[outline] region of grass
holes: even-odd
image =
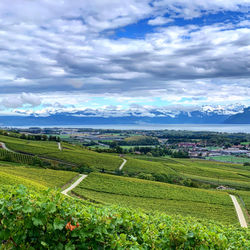
[[[77,176],[79,174],[74,172],[46,169],[39,168],[14,164],[9,164],[4,162],[0,162],[0,184],[22,184],[27,185],[27,183],[36,184],[45,187],[50,187],[54,188],[55,187],[60,188]]]
[[[95,205],[75,199],[68,198],[53,190],[40,192],[22,187],[3,186],[0,190],[0,202],[1,234],[0,249],[48,249],[223,249],[249,249],[249,230],[233,226],[223,225],[219,223],[202,219],[197,220],[191,217],[171,216],[162,213],[152,212],[143,213],[139,208],[135,210],[120,207]]]
[[[169,174],[171,173],[183,177],[188,178],[202,182],[209,183],[216,185],[227,185],[231,187],[242,189],[250,190],[250,167],[238,164],[234,164],[211,161],[204,160],[188,159],[177,159],[158,157],[149,157],[144,156],[140,157],[137,157],[137,159],[128,158],[128,163],[124,167],[123,172],[131,172],[135,173],[139,172],[150,173],[165,173]],[[143,162],[146,164],[141,164]]]
[[[62,151],[59,150],[57,142],[37,141],[31,141],[25,140],[4,136],[0,136],[0,141],[5,142],[7,146],[14,151],[37,155],[41,157],[58,160],[74,164],[79,166],[84,165],[88,165],[97,170],[104,169],[109,171],[113,171],[117,169],[122,162],[122,160],[117,156],[106,154],[102,154],[85,149],[79,146],[74,146],[68,143],[62,143],[63,149]]]
[[[135,159],[128,157],[126,157],[127,161],[123,169],[124,172],[129,174],[134,173],[132,174],[145,173],[150,173],[148,174],[155,173],[174,174],[176,174],[176,172],[166,165],[161,162],[152,162],[143,160]]]
[[[215,156],[211,157],[208,157],[208,159],[213,160],[225,162],[239,163],[243,164],[241,163],[249,162],[250,164],[250,158],[246,157],[242,157],[230,156]]]
[[[244,146],[250,145],[250,142],[242,142],[241,145],[246,145]]]
[[[218,191],[211,191],[207,190],[190,188],[169,184],[123,177],[97,173],[91,173],[82,183],[73,190],[76,194],[95,201],[108,204],[118,204],[122,206],[127,206],[135,208],[140,208],[149,211],[156,211],[165,212],[168,214],[180,214],[186,216],[192,216],[198,218],[203,218],[216,220],[228,224],[232,224],[237,223],[237,219],[233,205],[228,194]]]
[[[137,145],[139,146],[135,145],[137,146],[120,146],[124,149],[128,149],[138,147],[151,147],[149,148],[154,147],[156,146],[154,145]]]

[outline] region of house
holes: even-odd
[[[234,189],[229,187],[223,186],[222,185],[215,188],[218,190],[236,190]]]
[[[178,146],[179,147],[181,147],[184,148],[182,147],[187,148],[192,148],[196,147],[197,144],[195,143],[185,142],[181,142],[183,143],[179,143]]]

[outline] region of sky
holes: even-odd
[[[195,107],[205,105],[229,105],[239,103],[250,107],[250,0],[128,0],[124,1],[114,0],[56,0],[11,0],[0,0],[0,114],[31,114],[35,112],[43,115],[49,112],[73,112],[86,109],[127,109],[138,106],[143,107]]]

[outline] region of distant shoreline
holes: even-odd
[[[180,130],[193,131],[214,132],[237,133],[250,133],[250,124],[130,124],[132,125],[126,124],[104,124],[92,125],[86,124],[84,125],[56,125],[38,126],[40,125],[34,126],[35,125],[27,126],[28,125],[22,126],[3,126],[1,127],[16,128],[27,128],[31,127],[50,128],[79,128],[106,129],[129,130]]]

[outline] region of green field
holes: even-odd
[[[241,145],[247,145],[245,146],[250,145],[250,142],[242,142]]]
[[[54,191],[39,192],[21,187],[4,186],[0,188],[0,216],[1,220],[0,249],[20,249],[220,249],[224,250],[229,249],[249,249],[249,230],[241,229],[234,226],[225,226],[221,224],[206,220],[197,220],[193,218],[186,218],[179,216],[169,216],[165,214],[153,213],[144,213],[137,209],[136,211],[126,208],[99,206],[89,204],[78,200],[65,197]]]
[[[246,157],[242,157],[230,156],[214,156],[212,157],[208,157],[209,160],[213,160],[225,162],[238,163],[242,163],[240,164],[247,162],[249,162],[250,164],[250,158]]]
[[[14,185],[19,184],[23,184],[29,186],[38,186],[46,188],[49,187],[56,188],[54,187],[60,188],[69,182],[75,177],[79,174],[74,172],[46,169],[38,168],[36,167],[24,166],[20,164],[8,163],[4,162],[0,162],[0,184],[10,184]]]
[[[118,204],[124,206],[128,206],[136,208],[141,208],[148,211],[160,211],[169,214],[180,214],[186,216],[192,216],[198,218],[203,218],[216,220],[224,223],[231,224],[237,223],[237,220],[233,205],[228,194],[221,192],[190,188],[169,184],[143,180],[132,178],[115,176],[111,175],[95,173],[91,173],[81,184],[74,189],[74,192],[79,195],[89,199],[108,204]]]
[[[124,149],[128,149],[138,147],[155,147],[155,145],[139,145],[137,146],[120,146]]]
[[[142,172],[145,173],[161,173],[169,174],[173,174],[177,173],[173,170],[163,162],[156,162],[143,160],[135,159],[128,157],[126,157],[127,161],[123,169],[124,172],[130,174],[130,173],[137,174]]]
[[[95,169],[103,169],[107,170],[112,171],[116,170],[123,161],[117,156],[106,154],[102,154],[85,149],[79,146],[74,146],[68,143],[62,143],[63,149],[62,151],[59,150],[57,142],[37,141],[33,141],[25,140],[4,136],[0,136],[0,141],[5,142],[7,147],[14,151],[32,154],[41,157],[63,161],[67,163],[71,163],[80,166],[86,164],[90,166]]]
[[[115,204],[143,209],[149,211],[154,210],[171,214],[177,214],[199,218],[204,218],[216,220],[229,224],[235,224],[237,221],[231,200],[227,194],[222,192],[196,188],[185,187],[181,185],[186,185],[184,180],[190,180],[205,184],[213,184],[210,186],[206,185],[205,188],[210,188],[220,184],[242,190],[234,192],[243,192],[241,196],[249,212],[249,202],[247,190],[250,190],[250,167],[237,164],[232,164],[213,161],[190,159],[181,159],[166,157],[155,157],[126,155],[127,162],[122,169],[122,175],[136,177],[132,178],[94,173],[90,174],[74,191],[79,195],[102,203]],[[90,166],[93,170],[98,172],[103,169],[107,172],[115,172],[122,162],[121,158],[113,154],[99,153],[88,150],[78,145],[62,142],[62,151],[59,150],[57,142],[43,141],[33,141],[25,140],[4,136],[0,136],[0,142],[5,142],[7,147],[14,151],[32,154],[32,156],[24,155],[16,155],[15,158],[25,157],[22,159],[32,166],[32,158],[34,154],[40,157],[70,164],[73,165],[68,165],[69,171],[85,165]],[[38,187],[42,188],[51,187],[55,187],[60,188],[77,176],[77,172],[45,169],[17,164],[12,164],[5,162],[0,162],[0,174],[2,177],[1,184],[11,184],[22,183],[30,187]],[[167,184],[161,182],[177,183],[179,185]],[[151,181],[146,180],[156,180],[159,182]],[[8,153],[2,149],[3,153]],[[191,209],[195,207],[195,212]]]
[[[233,194],[241,198],[239,201],[242,201],[242,199],[244,204],[243,205],[248,212],[249,221],[250,223],[250,191],[244,191],[234,190],[230,190],[229,193]]]
[[[141,172],[146,173],[157,173],[174,174],[183,178],[187,178],[201,182],[214,184],[215,185],[227,185],[231,187],[242,189],[250,190],[250,167],[237,164],[224,163],[220,162],[203,160],[189,159],[177,159],[157,157],[147,157],[144,156],[140,157],[135,158],[137,159],[128,158],[128,162],[123,169],[124,173],[137,173]]]

